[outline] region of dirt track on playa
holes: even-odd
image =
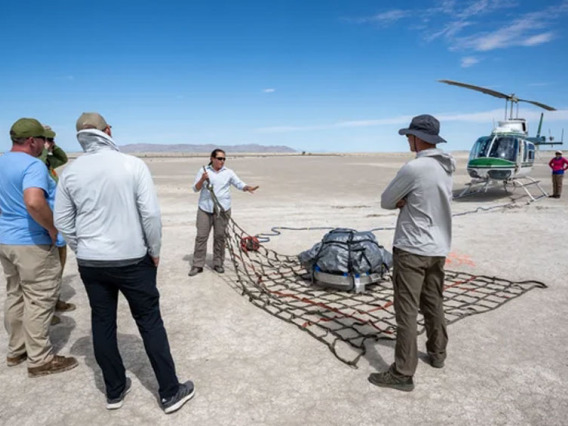
[[[198,168],[208,161],[204,158],[146,158],[158,190],[163,216],[163,248],[158,277],[163,315],[180,379],[192,378],[196,385],[196,397],[175,415],[164,416],[157,403],[157,385],[138,333],[123,298],[119,307],[119,344],[133,387],[122,409],[112,412],[105,411],[102,378],[94,359],[90,335],[90,309],[72,254],[64,274],[63,298],[77,304],[78,310],[62,316],[62,324],[52,328],[52,339],[59,352],[76,356],[81,365],[68,373],[34,379],[27,378],[25,364],[10,369],[0,363],[0,425],[147,424],[246,425],[256,424],[333,425],[459,424],[564,425],[568,414],[568,363],[565,356],[568,345],[568,263],[565,256],[568,251],[568,192],[559,200],[545,198],[529,205],[518,188],[511,207],[455,217],[449,269],[516,280],[539,280],[548,285],[548,289],[535,289],[489,313],[469,317],[449,326],[449,352],[445,369],[437,370],[420,360],[415,378],[416,388],[411,394],[374,387],[367,382],[368,374],[389,365],[393,359],[393,341],[381,341],[371,346],[355,370],[338,361],[327,347],[292,325],[282,321],[253,306],[209,267],[194,279],[187,276],[194,244],[197,197],[190,188]],[[395,224],[396,214],[380,209],[379,194],[411,154],[368,154],[325,156],[228,156],[227,164],[247,183],[261,185],[255,195],[233,192],[233,219],[251,234],[269,232],[272,227],[347,227],[363,230]],[[266,244],[273,250],[295,255],[319,241],[325,231],[285,231]],[[478,196],[453,201],[454,213],[511,202],[511,198],[499,189]],[[552,188],[545,154],[532,171],[548,192]],[[458,171],[453,182],[456,192],[469,180],[465,171],[467,153],[457,153]],[[393,231],[378,231],[375,236],[390,249]],[[0,354],[6,355],[6,333],[2,331]],[[424,351],[425,336],[419,336],[419,351]],[[0,288],[5,288],[4,276],[0,276]],[[0,291],[2,307],[6,291]]]

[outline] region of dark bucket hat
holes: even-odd
[[[438,120],[434,117],[425,113],[424,115],[415,116],[411,122],[409,128],[404,128],[399,130],[399,135],[414,135],[426,142],[431,144],[435,144],[447,141],[440,137],[439,134],[440,125]]]

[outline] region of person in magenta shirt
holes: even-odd
[[[562,156],[562,152],[556,150],[555,157],[550,160],[549,165],[552,170],[553,194],[549,197],[554,198],[560,198],[562,190],[562,184],[564,173],[568,168],[568,160]]]

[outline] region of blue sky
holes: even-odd
[[[282,145],[309,152],[345,152],[406,151],[406,140],[396,133],[415,115],[429,113],[439,117],[448,150],[468,150],[477,137],[491,132],[493,122],[504,118],[504,100],[437,82],[440,78],[461,81],[551,105],[561,111],[545,114],[543,132],[559,137],[563,128],[568,132],[568,1],[450,0],[435,1],[329,0],[160,1],[100,0],[93,2],[57,0],[4,2],[0,16],[0,50],[3,56],[0,78],[0,151],[10,150],[9,127],[19,117],[35,117],[58,132],[57,141],[65,150],[79,151],[73,125],[83,111],[99,111],[112,126],[118,144],[139,143],[247,144]],[[531,135],[535,134],[541,110],[528,104],[520,104],[520,115],[528,118]]]

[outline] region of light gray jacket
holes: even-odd
[[[79,260],[112,262],[143,258],[147,253],[155,257],[159,256],[161,245],[161,214],[151,175],[143,160],[121,153],[115,143],[106,133],[92,129],[78,131],[77,138],[85,153],[65,168],[60,177],[56,195],[54,214],[55,226],[63,236]]]
[[[385,209],[396,209],[397,202],[404,199],[407,203],[400,209],[393,243],[393,246],[411,253],[426,256],[445,256],[449,253],[451,242],[451,223],[452,175],[455,170],[455,161],[452,156],[439,149],[427,149],[419,152],[415,158],[403,166],[393,180],[382,193],[381,200],[381,207]]]

